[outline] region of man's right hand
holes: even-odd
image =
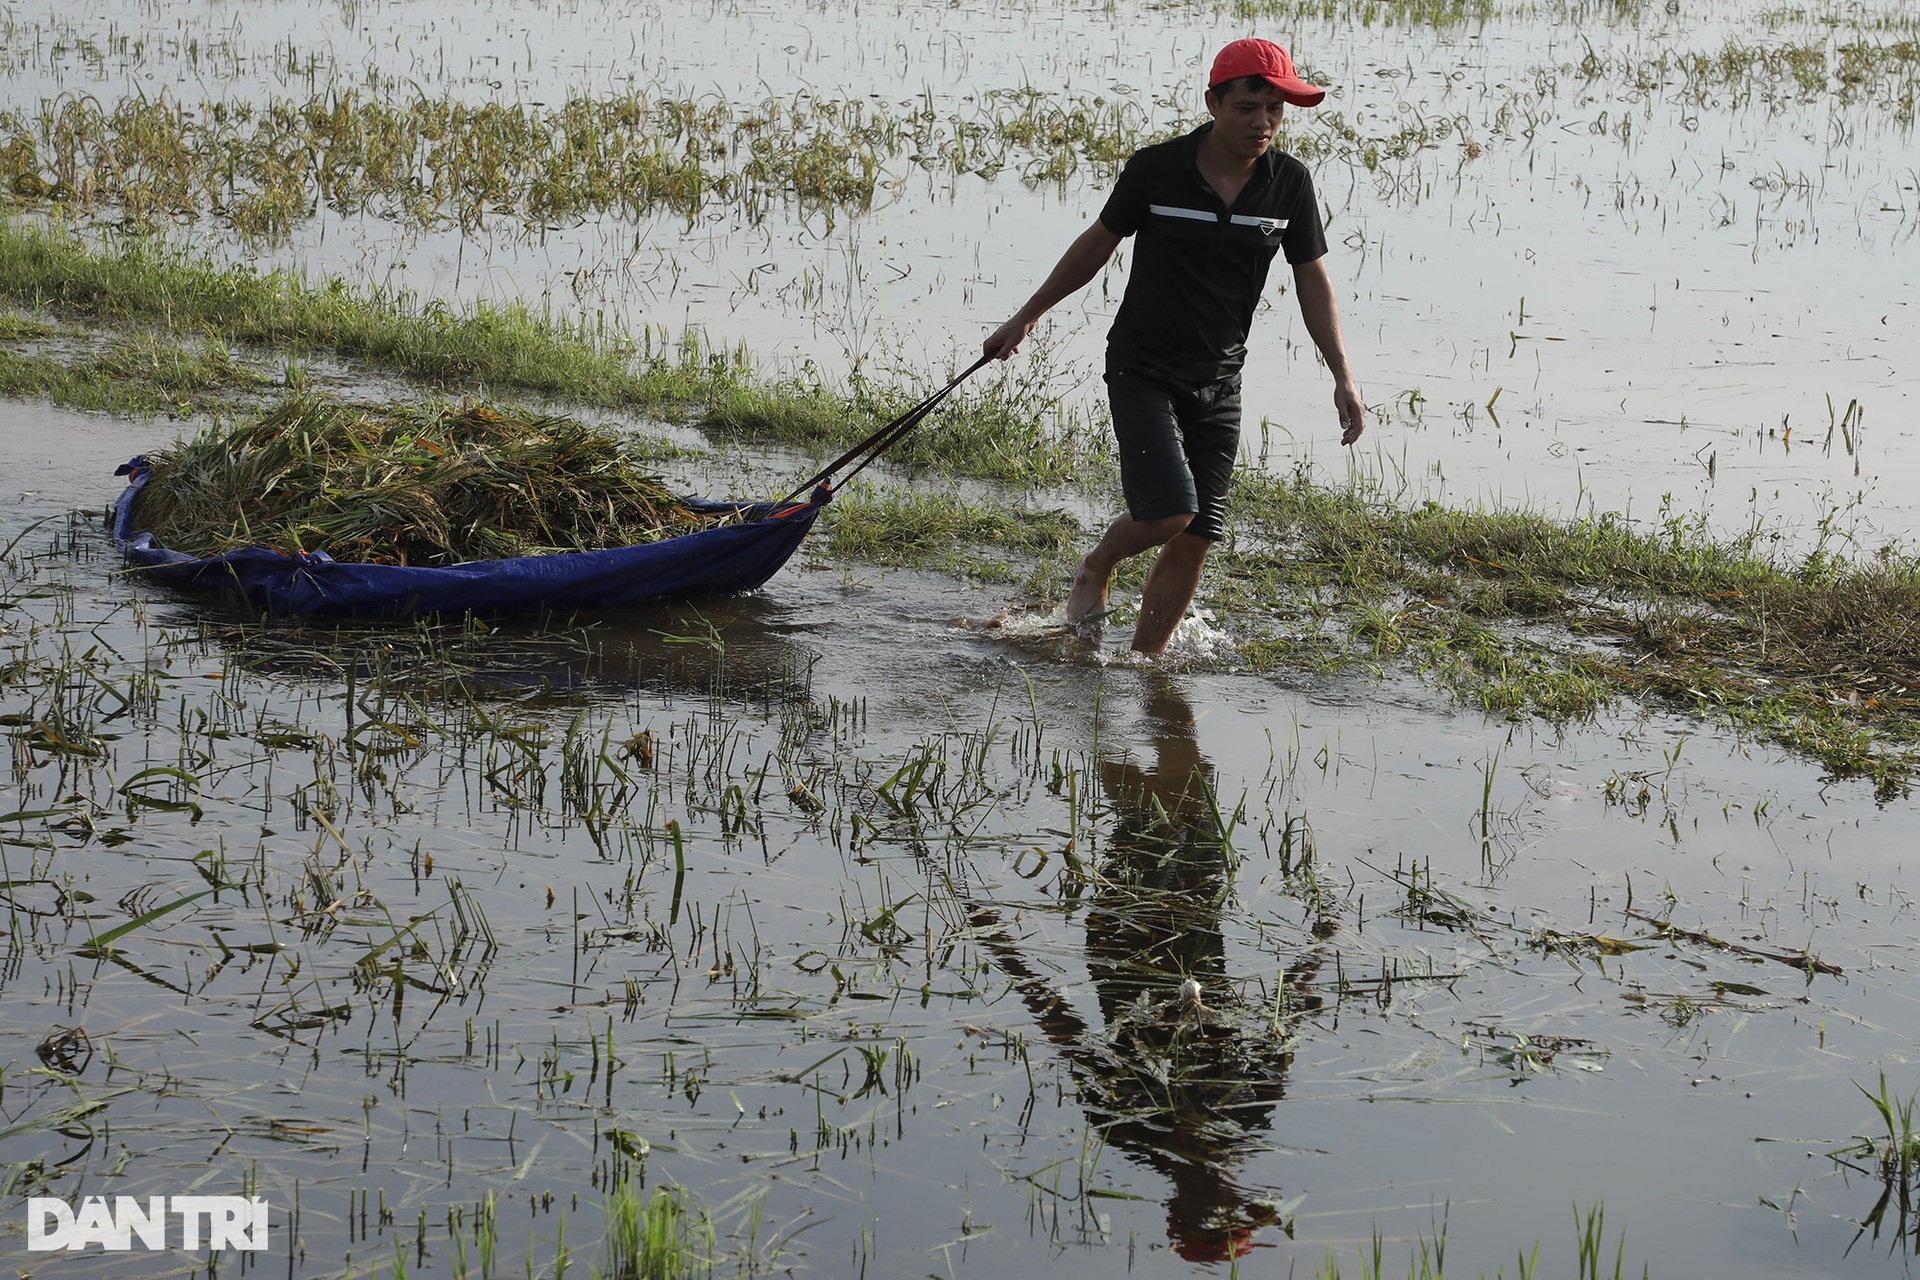
[[[1097,219],[1076,238],[1033,296],[1014,316],[990,334],[982,344],[985,356],[1004,361],[1012,357],[1042,317],[1056,304],[1093,280],[1111,258],[1123,239]]]
[[[1016,316],[1006,321],[989,335],[983,342],[983,355],[1003,361],[1010,359],[1019,350],[1020,346],[1031,330],[1031,324]]]

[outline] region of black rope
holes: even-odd
[[[836,484],[843,486],[880,455],[908,434],[961,383],[991,360],[992,355],[983,355],[944,387],[895,418],[850,448],[832,463],[798,486],[781,501],[790,502],[817,486],[826,483],[830,489],[834,487],[833,478],[839,470],[858,458],[858,463]]]

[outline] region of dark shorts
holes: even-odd
[[[1238,377],[1194,388],[1131,372],[1110,370],[1106,374],[1127,510],[1135,520],[1146,521],[1184,513],[1195,513],[1186,531],[1212,541],[1224,539],[1228,485],[1238,452],[1242,392]]]

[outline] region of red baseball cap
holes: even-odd
[[[1248,76],[1259,76],[1279,90],[1285,102],[1304,107],[1317,106],[1324,98],[1327,90],[1301,80],[1287,50],[1278,44],[1256,37],[1238,39],[1224,47],[1216,57],[1208,81],[1209,91],[1226,82]]]

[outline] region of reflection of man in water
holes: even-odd
[[[1101,784],[1118,820],[1095,873],[1086,916],[1087,960],[1106,1032],[1098,1033],[1025,961],[1005,935],[988,939],[1005,971],[1081,1085],[1081,1104],[1111,1144],[1167,1178],[1173,1189],[1167,1203],[1170,1244],[1189,1260],[1217,1260],[1242,1253],[1256,1227],[1276,1220],[1276,1210],[1234,1183],[1233,1172],[1269,1124],[1291,1063],[1288,1023],[1321,1003],[1304,990],[1319,971],[1318,953],[1306,954],[1283,975],[1292,1011],[1284,1023],[1270,1008],[1247,1009],[1229,978],[1221,913],[1232,891],[1232,875],[1212,794],[1212,769],[1198,751],[1191,708],[1171,682],[1153,691],[1151,767],[1129,757],[1099,761]],[[1334,926],[1325,920],[1313,932],[1325,938]]]

